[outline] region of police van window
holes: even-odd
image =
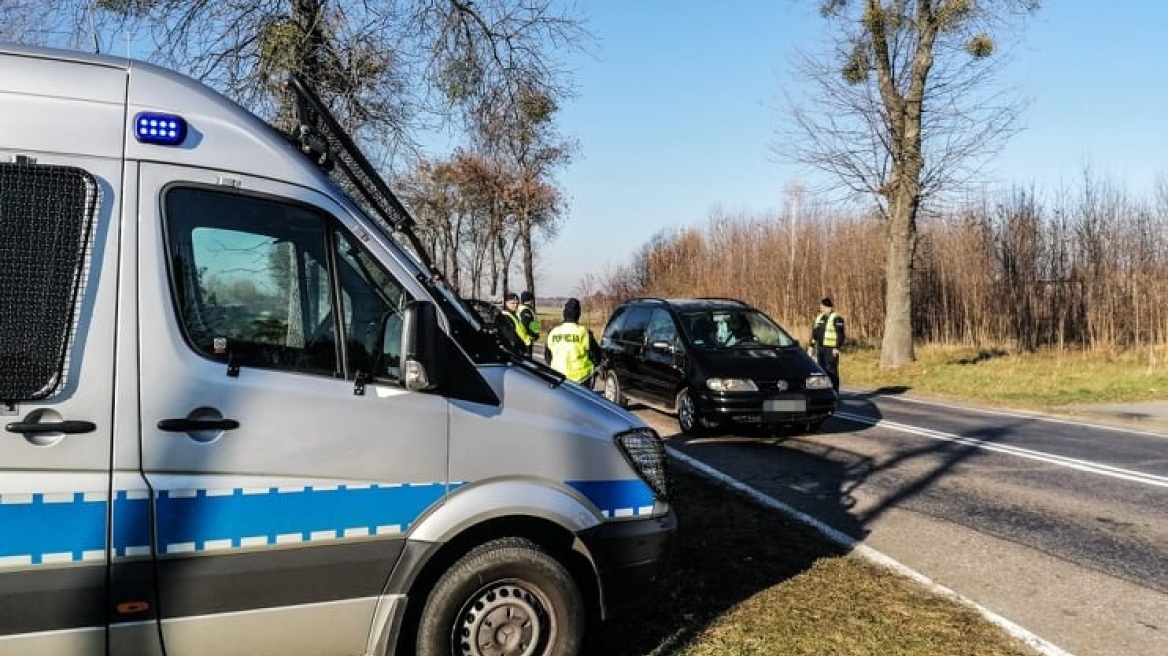
[[[326,218],[311,209],[278,201],[199,188],[175,188],[166,193],[166,219],[172,283],[183,328],[193,348],[205,356],[242,365],[333,375],[337,372],[337,351],[332,318]]]
[[[362,249],[347,235],[337,231],[335,241],[343,329],[350,373],[360,372],[394,380],[400,380],[400,339],[404,307],[409,299],[400,284],[366,251]]]

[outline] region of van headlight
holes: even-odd
[[[804,386],[808,390],[832,389],[832,385],[831,381],[826,375],[820,374],[815,374],[806,378]]]
[[[749,392],[758,391],[757,385],[750,379],[722,378],[710,378],[706,380],[707,389],[717,392]]]
[[[659,500],[664,501],[668,498],[667,489],[666,454],[662,443],[655,431],[647,427],[617,434],[614,439],[615,443],[635,471],[652,490]]]

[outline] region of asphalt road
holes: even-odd
[[[1163,656],[1168,653],[1168,431],[1086,424],[1063,418],[981,410],[891,396],[872,396],[846,392],[838,414],[815,435],[773,438],[721,434],[692,440],[678,434],[674,418],[645,408],[634,411],[659,431],[670,446],[896,560],[1076,656]]]

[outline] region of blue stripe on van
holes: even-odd
[[[607,517],[628,516],[637,516],[651,513],[654,502],[654,496],[650,487],[640,479],[614,481],[570,481],[566,483],[583,494]]]
[[[158,497],[158,531],[163,553],[221,548],[234,548],[290,541],[322,540],[391,533],[403,533],[420,514],[445,494],[445,483],[388,486],[273,488],[262,490],[235,489],[221,492],[163,490]]]
[[[184,553],[405,533],[418,516],[446,493],[446,484],[421,484],[206,490],[161,490],[156,494],[160,553]],[[86,499],[83,493],[49,496],[40,493],[28,495],[0,494],[0,567],[102,559],[105,555],[105,525],[108,505],[104,499]],[[114,492],[113,557],[149,556],[151,523],[149,500],[143,492]],[[650,513],[655,499],[649,487],[641,480],[617,481],[572,481],[567,484],[582,493],[607,517],[636,516]]]
[[[104,498],[86,500],[84,493],[77,492],[70,495],[48,495],[37,493],[26,495],[0,494],[0,558],[37,565],[42,564],[47,556],[54,560],[79,561],[89,557],[104,558],[107,503]]]

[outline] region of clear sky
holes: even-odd
[[[561,108],[561,132],[579,142],[580,154],[557,178],[568,199],[568,217],[556,239],[541,249],[536,288],[541,296],[574,295],[586,273],[599,275],[630,262],[633,254],[660,230],[706,223],[712,211],[760,216],[782,210],[788,183],[812,179],[813,173],[776,160],[772,150],[782,119],[780,80],[795,84],[788,62],[792,51],[826,41],[830,25],[816,15],[817,0],[743,0],[729,3],[706,0],[585,0],[577,4],[598,42],[590,54],[575,55],[565,63],[574,73],[579,95]],[[1023,129],[994,160],[987,174],[1042,190],[1076,184],[1085,167],[1149,200],[1156,177],[1168,177],[1168,0],[1046,0],[1017,43],[1006,80],[1031,100],[1022,120]]]

